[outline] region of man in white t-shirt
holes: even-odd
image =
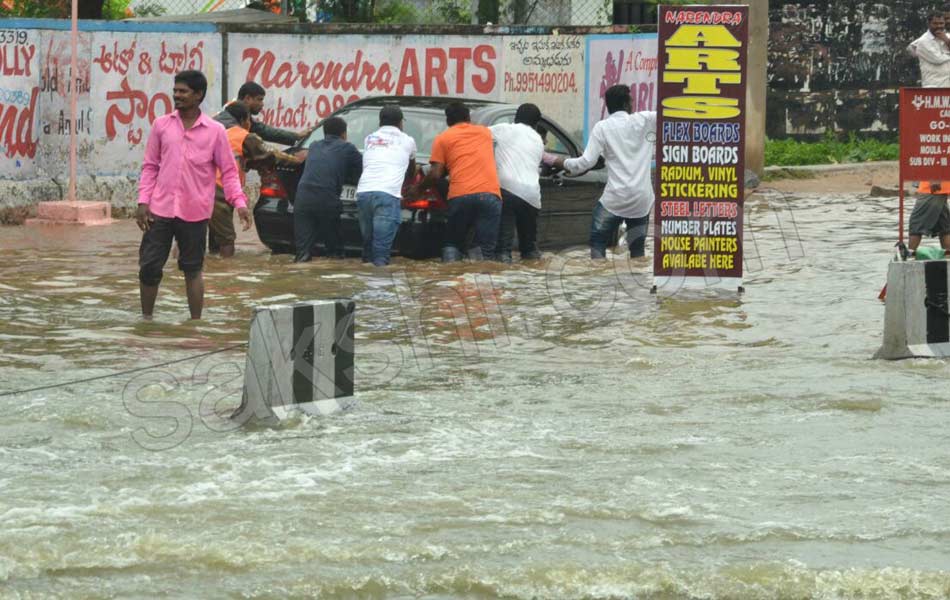
[[[513,124],[498,124],[490,127],[494,143],[494,154],[502,197],[502,217],[495,257],[500,261],[510,263],[515,229],[518,235],[520,255],[523,260],[541,258],[537,245],[537,221],[541,206],[539,171],[544,151],[543,142],[536,129],[541,117],[541,110],[534,104],[526,103],[518,107]]]
[[[928,31],[908,46],[908,51],[918,58],[921,74],[921,85],[926,88],[945,87],[950,87],[950,41],[945,32],[946,24],[943,13],[933,12],[928,17]]]
[[[605,101],[610,116],[594,125],[582,157],[568,159],[560,158],[554,163],[572,175],[582,174],[596,165],[600,157],[604,156],[607,172],[607,182],[603,193],[593,212],[590,239],[591,259],[606,259],[606,247],[612,242],[621,222],[625,222],[627,227],[627,242],[631,257],[643,257],[645,252],[645,241],[654,200],[651,167],[655,152],[656,112],[646,111],[631,114],[630,88],[626,85],[619,84],[611,87],[605,92]]]
[[[393,242],[401,222],[401,209],[402,189],[404,181],[415,173],[416,167],[415,159],[417,147],[414,139],[403,132],[403,113],[397,105],[387,105],[380,110],[380,128],[365,138],[363,154],[363,170],[357,188],[357,200],[359,212],[359,223],[363,241],[363,262],[371,262],[376,266],[389,265]]]

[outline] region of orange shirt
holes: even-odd
[[[939,191],[933,192],[929,181],[925,182],[921,181],[918,187],[918,193],[923,194],[929,194],[950,195],[950,181],[941,181]]]
[[[500,197],[500,186],[495,166],[492,135],[487,127],[464,122],[455,125],[438,135],[433,143],[430,161],[443,164],[449,175],[449,199],[461,196],[482,193],[494,194]]]

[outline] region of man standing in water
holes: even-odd
[[[650,172],[655,148],[656,112],[645,112],[630,113],[632,105],[629,86],[620,84],[610,87],[604,95],[609,114],[607,119],[597,122],[593,128],[586,149],[581,157],[569,159],[559,158],[554,165],[573,175],[578,175],[594,167],[602,155],[606,159],[607,181],[604,191],[593,212],[590,236],[591,259],[605,259],[607,246],[613,240],[622,220],[627,226],[627,241],[631,258],[644,257],[645,243],[654,196]]]
[[[495,144],[494,153],[502,197],[502,215],[495,259],[508,263],[512,262],[512,246],[516,229],[518,237],[521,260],[541,258],[537,245],[537,222],[541,207],[541,193],[539,179],[539,168],[544,158],[544,143],[536,128],[541,120],[541,110],[534,104],[526,103],[519,106],[514,117],[514,123],[497,124],[490,127]]]
[[[185,277],[188,303],[192,319],[200,319],[203,307],[204,287],[202,273],[208,224],[213,209],[216,170],[220,172],[226,200],[236,208],[245,231],[251,227],[251,219],[235,162],[224,127],[200,111],[200,105],[207,91],[207,80],[200,71],[188,70],[175,75],[173,91],[174,111],[155,120],[148,138],[140,180],[136,221],[144,233],[139,252],[139,272],[141,307],[144,319],[151,319],[164,267],[169,255],[173,239],[177,242],[179,250],[178,264]]]

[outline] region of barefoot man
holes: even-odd
[[[151,319],[160,284],[173,240],[177,242],[179,250],[178,265],[185,278],[188,303],[192,319],[200,319],[203,307],[204,287],[202,274],[208,223],[214,204],[216,171],[220,171],[226,201],[235,207],[245,230],[251,227],[251,218],[240,182],[237,167],[223,126],[201,112],[200,105],[207,91],[207,80],[200,71],[188,70],[175,75],[173,91],[174,111],[155,120],[148,138],[140,180],[136,221],[144,233],[139,250],[139,272],[141,307],[144,319]]]

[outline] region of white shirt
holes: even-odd
[[[414,139],[394,126],[384,126],[365,137],[363,153],[363,171],[357,187],[357,193],[368,192],[382,192],[398,198],[402,198],[402,188],[410,160],[415,159],[417,147]]]
[[[920,64],[922,83],[922,87],[950,87],[950,50],[944,42],[936,38],[931,32],[927,32],[908,46],[908,50],[918,58]]]
[[[527,124],[519,123],[517,124],[497,124],[490,128],[495,145],[494,153],[498,177],[501,188],[522,199],[535,208],[541,209],[541,195],[539,181],[539,171],[544,151],[543,141],[538,133]]]
[[[599,202],[611,213],[621,218],[640,218],[650,214],[654,201],[654,194],[650,171],[655,152],[656,112],[643,111],[631,114],[618,110],[605,119],[595,124],[591,132],[586,149],[581,157],[566,160],[563,167],[571,174],[579,174],[592,168],[602,154],[605,160],[607,172],[607,183]]]

